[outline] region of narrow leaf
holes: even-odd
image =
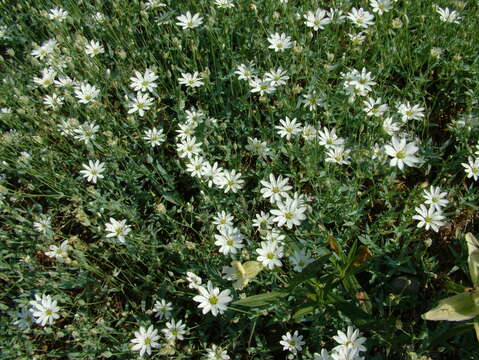
[[[287,295],[286,293],[277,291],[273,291],[275,292],[270,292],[262,294],[256,295],[251,296],[234,302],[235,305],[239,305],[249,307],[258,307],[267,305],[276,300]]]

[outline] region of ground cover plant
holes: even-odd
[[[477,263],[479,151],[479,44],[478,1],[311,0],[57,1],[2,1],[0,24],[0,133],[0,359],[122,359],[145,358],[190,359],[478,359],[479,321],[477,317]]]

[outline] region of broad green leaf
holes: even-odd
[[[286,293],[277,291],[273,291],[275,292],[270,292],[262,294],[256,295],[251,296],[234,302],[235,305],[239,305],[249,307],[258,307],[267,305],[276,300],[287,295]]]
[[[437,306],[422,315],[423,319],[435,321],[441,320],[454,321],[459,321],[470,320],[479,314],[479,306],[476,305],[479,303],[479,293],[473,292],[466,292],[441,300]]]
[[[467,233],[465,237],[468,248],[468,262],[469,270],[472,282],[474,287],[477,288],[479,287],[479,243],[475,237],[471,233]]]

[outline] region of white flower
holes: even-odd
[[[171,316],[171,311],[173,310],[172,303],[170,302],[166,302],[166,300],[165,299],[161,299],[156,301],[155,302],[153,310],[156,314],[155,313],[155,317],[158,317],[160,320],[164,318],[168,320]]]
[[[188,161],[186,169],[191,175],[191,176],[201,178],[202,176],[202,172],[204,161],[203,157],[197,155],[189,158]]]
[[[245,146],[246,150],[250,151],[250,152],[259,156],[260,158],[265,159],[269,156],[270,156],[270,150],[267,145],[267,143],[256,138],[254,138],[248,137],[248,145]]]
[[[365,41],[366,37],[363,31],[358,33],[348,33],[348,36],[351,41],[353,45],[357,46],[361,45]]]
[[[400,129],[399,124],[395,122],[394,121],[392,117],[386,117],[383,122],[383,130],[390,136],[394,136]]]
[[[240,249],[244,247],[243,242],[242,244],[244,238],[240,231],[232,226],[225,225],[218,228],[219,234],[215,234],[215,245],[219,246],[219,252],[225,255],[236,254]]]
[[[223,210],[223,211],[218,212],[213,219],[213,224],[217,226],[215,227],[219,230],[222,227],[226,226],[229,227],[233,226],[234,217],[228,213]]]
[[[182,158],[186,157],[190,158],[194,155],[199,155],[201,152],[201,147],[202,143],[197,143],[196,141],[196,137],[193,136],[191,137],[188,136],[179,140],[181,142],[176,145],[179,157]]]
[[[70,248],[68,244],[68,240],[64,240],[60,245],[61,246],[51,245],[49,246],[50,251],[46,252],[45,253],[46,256],[57,259],[63,259],[68,257],[68,252]]]
[[[254,68],[254,64],[255,63],[251,62],[248,64],[242,64],[238,65],[236,70],[234,73],[238,75],[238,79],[241,80],[247,80],[247,81],[251,80],[254,76],[255,72]]]
[[[276,69],[271,69],[269,72],[265,73],[264,78],[265,80],[270,82],[272,86],[276,87],[278,86],[285,85],[287,80],[289,79],[289,76],[287,75],[287,71],[280,67]]]
[[[155,127],[151,129],[145,130],[143,139],[149,142],[152,147],[154,147],[161,144],[165,141],[165,136],[162,128],[158,130]]]
[[[438,6],[436,6],[436,11],[440,16],[441,21],[449,23],[452,23],[459,24],[461,19],[459,13],[454,10],[451,11],[449,8],[442,8]]]
[[[193,300],[199,303],[198,307],[201,309],[203,314],[206,314],[211,311],[212,315],[216,316],[223,313],[227,310],[227,305],[233,300],[230,296],[230,290],[228,289],[220,292],[220,289],[213,287],[211,281],[208,281],[207,288],[200,286],[197,288],[200,294],[194,297]]]
[[[257,261],[261,262],[263,266],[271,270],[277,267],[281,267],[282,263],[280,259],[284,256],[283,247],[279,242],[269,241],[263,241],[260,248],[256,249],[257,255],[258,253]]]
[[[36,58],[42,60],[46,57],[52,55],[57,48],[57,43],[56,39],[52,39],[45,41],[41,46],[31,51],[31,55]]]
[[[346,334],[342,331],[338,330],[336,336],[333,336],[333,338],[339,345],[334,348],[333,351],[339,351],[343,348],[351,348],[356,349],[359,351],[367,351],[366,347],[362,345],[367,339],[365,337],[361,337],[361,334],[358,329],[354,329],[352,326],[348,326]]]
[[[324,105],[324,101],[322,97],[315,92],[317,91],[312,91],[312,92],[305,94],[302,95],[301,104],[302,102],[305,107],[309,107],[309,110],[312,111],[316,110],[318,106],[322,106]]]
[[[98,132],[99,128],[94,122],[86,122],[88,123],[81,124],[78,128],[74,129],[74,134],[75,132],[74,138],[77,140],[82,141],[86,144],[87,144],[92,141],[95,137],[96,132]]]
[[[30,311],[35,319],[36,323],[44,326],[47,324],[52,325],[54,321],[60,317],[58,313],[60,309],[57,305],[57,301],[53,300],[51,296],[43,294],[41,298],[37,293],[35,296],[35,300],[31,300],[29,303],[31,306]]]
[[[268,42],[270,43],[269,49],[273,49],[276,52],[285,50],[292,47],[293,45],[291,41],[291,37],[288,36],[284,33],[281,34],[277,33],[273,33],[275,34],[271,34],[268,38]]]
[[[222,349],[223,348],[217,347],[214,343],[211,348],[206,349],[207,353],[206,355],[208,360],[230,360],[230,356],[227,353],[227,351]]]
[[[219,166],[217,162],[211,163],[205,160],[202,165],[201,172],[201,174],[204,179],[207,183],[208,187],[212,187],[213,183],[218,180],[222,175],[223,177],[223,168]]]
[[[84,178],[87,178],[87,181],[92,182],[96,184],[98,178],[101,179],[105,177],[101,174],[105,170],[104,168],[104,164],[97,160],[94,162],[90,159],[88,165],[84,164],[82,164],[84,170],[80,170],[80,174],[82,174]]]
[[[190,137],[194,135],[194,131],[198,124],[197,122],[188,122],[184,123],[180,123],[179,125],[179,129],[175,131],[179,134],[176,136],[182,139],[188,137]]]
[[[293,355],[297,355],[298,351],[302,351],[302,345],[306,344],[303,340],[302,342],[303,336],[299,335],[298,331],[295,331],[293,335],[289,332],[282,336],[282,340],[280,342],[281,345],[283,345],[283,350],[291,352]]]
[[[409,166],[414,166],[422,161],[421,159],[415,156],[415,155],[419,149],[414,142],[407,143],[406,138],[401,138],[393,137],[391,144],[384,147],[386,154],[393,158],[390,161],[390,166],[398,166],[400,170],[404,170],[404,165]]]
[[[87,104],[95,100],[95,98],[99,95],[100,91],[94,86],[91,85],[87,83],[83,83],[77,86],[76,85],[74,92],[79,101],[79,103]]]
[[[129,87],[138,92],[140,91],[143,92],[153,92],[157,85],[155,82],[159,77],[150,69],[146,69],[145,73],[141,74],[139,71],[135,71],[135,76],[129,78],[131,82]]]
[[[42,77],[34,77],[33,79],[34,83],[46,88],[53,84],[57,73],[53,68],[49,67],[50,68],[46,68],[42,69]]]
[[[45,95],[44,98],[43,103],[48,107],[54,110],[61,106],[63,104],[64,98],[54,93],[51,95]]]
[[[306,15],[303,17],[307,20],[303,23],[308,27],[313,28],[314,31],[318,31],[320,29],[324,29],[324,25],[330,24],[331,20],[327,15],[327,11],[319,8],[313,13],[312,11],[308,11]]]
[[[418,106],[420,105],[413,105],[412,107],[408,101],[407,103],[401,104],[397,107],[398,112],[401,116],[401,119],[404,123],[408,120],[418,120],[422,119],[424,116],[423,110],[424,112],[425,108]]]
[[[202,279],[194,273],[192,272],[187,272],[186,275],[187,275],[188,287],[191,289],[197,289],[202,283]]]
[[[185,336],[183,336],[186,332],[185,327],[186,329],[186,325],[181,322],[183,321],[180,320],[176,322],[173,318],[170,322],[166,322],[166,328],[161,330],[163,334],[164,334],[167,341],[172,342],[176,341],[177,340],[183,340]]]
[[[321,354],[315,353],[312,355],[314,356],[313,360],[331,360],[331,359],[329,355],[327,350],[326,349],[322,349],[320,353]]]
[[[33,226],[35,230],[44,234],[48,234],[47,233],[51,228],[51,218],[46,216],[43,216],[33,223]]]
[[[123,244],[125,243],[125,237],[131,230],[130,226],[126,224],[126,220],[124,220],[118,221],[111,217],[110,218],[110,222],[105,225],[106,229],[105,230],[109,233],[105,236],[108,238],[113,237],[117,237],[119,242]]]
[[[279,201],[275,203],[278,209],[274,209],[270,210],[271,214],[274,215],[273,221],[276,222],[278,227],[282,227],[284,224],[288,229],[292,229],[293,225],[299,226],[306,217],[303,213],[306,211],[306,207],[299,204],[297,199],[288,198],[284,201]]]
[[[218,8],[233,8],[235,6],[233,0],[215,0],[215,3]]]
[[[446,199],[447,195],[447,192],[441,192],[441,190],[439,187],[435,187],[431,185],[430,190],[424,189],[423,197],[426,199],[425,204],[430,205],[430,206],[435,208],[435,210],[440,211],[441,211],[443,207],[448,206],[446,205],[450,202]]]
[[[193,74],[189,73],[181,73],[182,77],[179,78],[178,81],[180,85],[184,85],[191,88],[198,87],[200,87],[205,84],[202,80],[201,76],[199,76],[199,72],[195,71]]]
[[[326,152],[326,156],[325,161],[328,162],[335,163],[341,165],[345,165],[350,164],[349,158],[350,150],[345,148],[342,144],[337,146],[329,147]]]
[[[363,111],[367,113],[368,116],[378,117],[382,117],[384,114],[388,109],[388,105],[386,104],[382,104],[381,99],[382,98],[374,99],[370,97],[363,101],[364,106]]]
[[[467,178],[469,178],[473,177],[475,181],[477,181],[479,177],[479,158],[476,158],[468,157],[468,163],[464,163],[460,164],[465,168],[466,175],[467,173]]]
[[[99,54],[104,53],[104,48],[98,41],[92,40],[91,41],[87,43],[85,47],[85,51],[88,56],[93,57]]]
[[[291,136],[296,135],[301,133],[301,129],[302,127],[301,123],[297,122],[296,118],[290,120],[288,116],[286,116],[285,119],[281,119],[280,121],[281,125],[278,125],[274,127],[278,130],[278,134],[282,137],[285,137],[288,142],[291,138]]]
[[[276,87],[268,80],[255,77],[250,79],[249,82],[251,89],[250,91],[253,93],[259,93],[261,97],[265,94],[269,94],[273,93],[276,89]]]
[[[238,172],[237,174],[235,169],[230,171],[226,170],[223,171],[222,175],[213,180],[218,187],[224,190],[225,193],[231,192],[235,193],[242,188],[244,181],[245,180],[241,179],[242,174]]]
[[[392,4],[391,0],[370,0],[370,5],[372,8],[373,12],[377,13],[378,15],[382,15],[382,14],[391,10],[392,8]]]
[[[133,98],[131,103],[129,105],[130,109],[128,110],[128,114],[135,113],[133,112],[138,112],[139,116],[142,117],[144,116],[144,112],[150,109],[150,108],[153,103],[153,99],[148,96],[148,94],[139,92],[136,94],[136,98]]]
[[[309,253],[304,249],[299,249],[298,251],[297,249],[289,259],[293,266],[295,271],[300,272],[308,265],[314,261],[311,257]]]
[[[271,203],[274,203],[280,201],[284,198],[288,198],[288,191],[292,189],[293,186],[287,185],[289,180],[287,177],[283,179],[282,175],[279,175],[277,180],[273,174],[269,174],[269,181],[261,180],[260,182],[263,186],[260,191],[264,199],[269,199]]]
[[[369,26],[374,24],[374,15],[367,11],[366,11],[362,8],[356,9],[358,8],[353,7],[347,16],[351,22],[359,27],[364,28],[368,28]]]
[[[443,216],[441,211],[436,210],[435,206],[431,206],[427,209],[425,205],[421,204],[420,207],[416,207],[415,209],[418,214],[413,216],[412,218],[419,221],[418,228],[425,227],[425,230],[429,230],[431,227],[435,232],[439,232],[439,227],[444,226],[446,222],[440,221],[446,218]]]
[[[327,148],[332,148],[343,145],[344,143],[344,139],[340,137],[338,137],[336,133],[336,129],[334,127],[331,131],[326,127],[325,127],[320,130],[318,130],[319,144],[324,146]]]
[[[156,329],[155,330],[152,324],[147,330],[145,327],[140,327],[140,329],[134,333],[135,338],[130,341],[135,344],[130,348],[134,351],[140,351],[140,355],[142,358],[146,351],[147,355],[151,355],[152,348],[160,348],[160,344],[157,342],[160,338]]]
[[[199,15],[201,14],[197,13],[193,15],[191,15],[190,11],[186,11],[188,12],[175,18],[179,21],[175,25],[181,26],[183,30],[185,30],[195,28],[199,26],[203,23],[203,18]]]
[[[311,141],[317,138],[317,131],[315,127],[311,125],[307,124],[303,127],[301,134],[301,135],[305,141]]]
[[[22,330],[24,330],[28,329],[31,325],[33,321],[33,317],[32,314],[30,310],[26,308],[22,308],[17,314],[16,316],[16,320],[13,321],[13,324],[17,326]]]
[[[54,20],[59,22],[63,22],[67,17],[68,16],[68,12],[61,8],[53,8],[49,10],[48,17],[49,19]]]
[[[59,76],[55,81],[54,79],[54,83],[56,87],[61,88],[72,87],[76,82],[77,81],[73,79],[68,76]]]
[[[185,112],[187,123],[195,123],[197,124],[201,122],[205,116],[204,112],[201,110],[195,110],[197,109],[193,107],[189,110],[186,110]]]
[[[271,215],[262,211],[260,213],[255,215],[255,219],[252,222],[252,226],[263,230],[271,229],[273,223]]]

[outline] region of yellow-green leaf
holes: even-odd
[[[466,292],[441,300],[437,306],[422,315],[423,319],[435,321],[441,320],[454,321],[459,321],[470,320],[479,314],[479,306],[476,305],[479,303],[479,293],[475,292]]]
[[[479,288],[479,243],[475,237],[471,233],[467,233],[465,237],[468,248],[468,262],[469,270],[472,282],[475,288]]]

